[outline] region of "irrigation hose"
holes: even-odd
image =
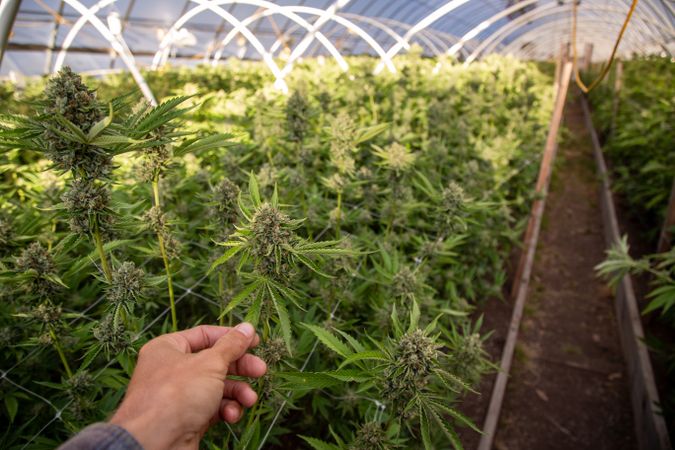
[[[572,0],[572,26],[571,37],[573,57],[573,64],[576,83],[582,91],[586,94],[598,85],[606,76],[610,69],[615,58],[616,53],[632,16],[638,4],[638,0],[633,0],[619,34],[616,40],[608,62],[603,69],[598,77],[587,86],[582,80],[579,72],[576,40],[577,28],[577,0]]]

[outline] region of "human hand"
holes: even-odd
[[[209,426],[221,420],[231,423],[237,422],[243,414],[243,408],[253,406],[257,400],[257,395],[247,382],[226,379],[226,375],[237,375],[247,377],[259,377],[265,374],[267,369],[263,360],[246,352],[260,342],[251,324],[242,323],[233,328],[203,325],[179,332],[162,335],[146,343],[140,350],[137,364],[122,403],[110,422],[124,428],[132,434],[146,450],[175,449],[198,449],[200,440]]]

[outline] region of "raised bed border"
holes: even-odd
[[[644,332],[640,318],[640,314],[630,275],[625,275],[617,287],[615,298],[615,311],[619,328],[620,337],[628,372],[636,436],[640,450],[671,450],[672,448],[665,420],[658,410],[660,403],[648,350],[644,342]],[[590,108],[585,96],[580,96],[585,122],[591,138],[597,173],[600,183],[600,196],[605,240],[608,248],[619,242],[620,232],[611,189],[610,179],[601,146],[591,118]]]

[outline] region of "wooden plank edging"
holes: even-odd
[[[640,450],[672,450],[665,420],[658,410],[659,398],[647,347],[644,343],[644,333],[630,275],[625,275],[618,286],[615,298],[615,306],[621,341],[628,372],[636,435]],[[605,239],[608,248],[620,241],[620,232],[611,190],[609,175],[597,134],[592,123],[589,107],[585,97],[581,96],[581,102],[584,113],[584,117],[592,142],[597,171],[601,183],[600,192]]]
[[[478,450],[490,450],[493,444],[512,362],[530,280],[542,220],[555,157],[557,150],[557,141],[558,133],[561,123],[572,71],[572,62],[566,62],[563,67],[547,138],[535,191],[536,198],[533,203],[531,214],[523,242],[525,246],[515,278],[512,294],[515,298],[515,302],[507,337],[503,350],[499,370],[494,384]]]

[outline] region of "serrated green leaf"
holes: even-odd
[[[303,326],[312,332],[317,338],[321,342],[336,353],[345,358],[349,356],[353,353],[349,347],[337,337],[328,330],[312,324],[303,323]]]
[[[299,435],[302,439],[306,441],[314,450],[342,450],[338,446],[326,442],[319,439],[309,437],[301,435]]]

